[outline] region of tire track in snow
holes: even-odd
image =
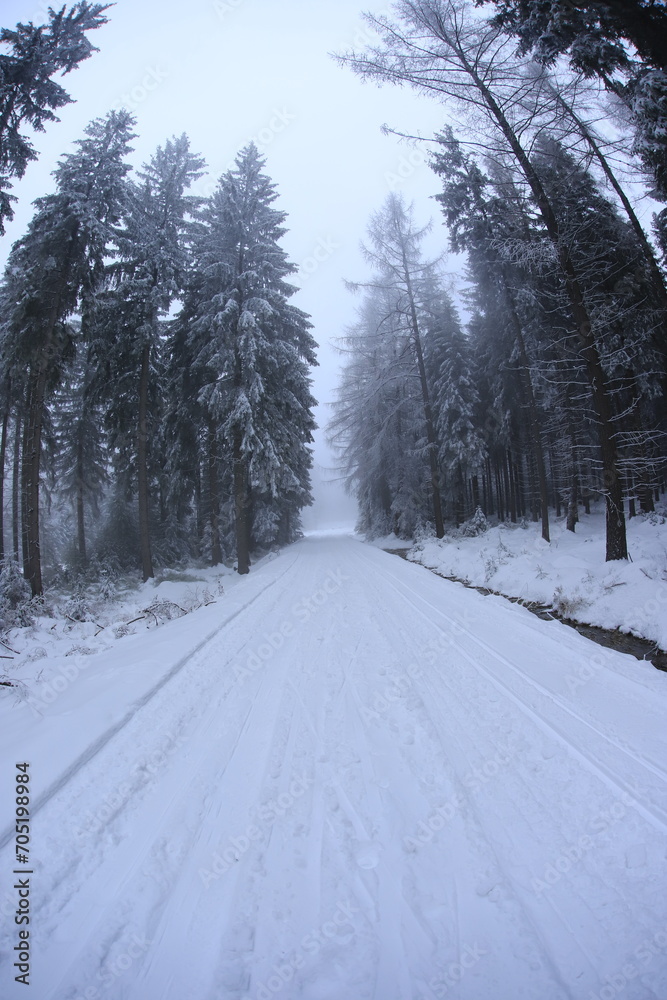
[[[485,667],[448,633],[448,644],[457,650],[478,672],[483,674],[496,688],[512,701],[544,732],[550,732],[571,754],[579,759],[587,769],[593,772],[610,788],[631,798],[636,809],[651,825],[662,833],[667,832],[667,811],[653,811],[638,800],[636,790],[619,780],[611,770],[576,746],[558,726],[548,721],[505,683]],[[414,600],[415,597],[432,612],[445,619],[449,625],[464,631],[470,640],[487,654],[510,669],[524,682],[547,698],[555,706],[632,760],[664,781],[667,781],[667,774],[650,762],[638,757],[570,708],[551,692],[519,669],[508,659],[440,609],[413,591],[405,589],[384,577],[385,582],[432,625],[444,632]]]
[[[106,730],[81,753],[63,773],[36,797],[31,805],[31,815],[33,819],[48,802],[86,765],[118,734],[128,725],[140,710],[150,703],[163,688],[232,621],[241,614],[286,574],[292,567],[293,562],[280,575],[270,582],[246,604],[236,610],[210,632],[191,650],[177,661],[164,676],[133,704],[121,719]],[[0,852],[4,849],[14,837],[15,833],[13,826],[8,826],[0,834]]]
[[[578,918],[584,920],[578,927],[570,922],[559,905],[564,895],[565,912],[571,911],[568,881],[564,880],[555,891],[547,888],[545,897],[547,906],[551,908],[565,931],[551,935],[551,941],[546,941],[541,928],[553,926],[553,921],[544,923],[544,898],[521,894],[517,899],[541,942],[550,966],[569,971],[571,953],[580,952],[589,971],[585,974],[580,968],[568,977],[572,992],[561,978],[562,987],[565,992],[557,995],[573,997],[581,995],[576,988],[580,983],[579,975],[588,975],[591,987],[602,985],[604,974],[609,971],[608,957],[605,953],[605,943],[616,937],[621,948],[643,931],[648,941],[654,929],[664,918],[664,907],[650,903],[642,904],[637,896],[629,907],[625,894],[621,892],[623,885],[618,879],[618,868],[616,882],[610,882],[605,876],[604,861],[600,861],[594,854],[587,854],[584,864],[586,875],[574,880],[574,891],[580,902]],[[517,847],[531,840],[530,822],[530,815],[523,817],[528,824],[528,836],[524,828],[517,824],[518,816],[514,814],[508,817],[513,828],[524,829],[524,833],[517,838],[515,829],[510,838],[495,836],[492,841],[484,831],[489,828],[488,815],[484,824],[482,815],[475,805],[474,810],[477,828],[496,857],[506,885],[513,885],[518,881],[514,862]],[[463,683],[453,687],[450,683],[450,673],[446,670],[434,675],[437,679],[440,690],[436,690],[426,681],[423,672],[416,684],[421,686],[424,682],[432,696],[428,700],[428,705],[444,704],[442,687],[451,693],[450,701],[454,704],[465,694],[473,708],[476,700],[481,704],[495,703],[495,699],[489,699],[487,695],[490,686],[479,684],[477,693],[470,686],[470,679],[460,668],[456,671]],[[432,615],[424,612],[423,605],[446,618],[448,622],[458,630],[463,631],[474,641],[477,637],[459,622],[447,615],[420,594],[412,591],[407,592],[384,579],[382,583],[387,585],[415,610],[428,623],[429,629],[443,631]],[[493,681],[494,677],[459,644],[448,638],[448,648],[458,653],[465,662],[475,667],[475,675]],[[543,720],[530,710],[527,714],[525,704],[511,692],[505,692],[498,684],[492,684],[494,688],[532,722],[536,722],[548,738],[550,732],[538,723]],[[458,742],[461,752],[465,753],[476,719],[481,734],[486,732],[483,717],[475,718],[479,713],[473,710],[470,718],[473,724],[462,722]],[[601,779],[596,767],[587,766],[595,762],[585,758],[582,763],[581,756],[572,751],[571,741],[566,739],[557,740],[573,758],[583,764],[582,773],[587,774],[590,779]],[[582,929],[587,921],[597,946],[597,957],[593,958],[592,951],[586,948],[587,937],[581,940]],[[500,801],[515,802],[516,809],[524,801],[521,794],[513,796],[511,788],[505,786]],[[591,878],[598,887],[593,897],[597,903],[597,908],[591,908],[589,898]],[[505,841],[503,849],[511,868],[509,872],[498,854],[498,845]],[[458,712],[449,717],[448,740],[454,735],[450,732],[453,719],[458,717]],[[630,753],[631,760],[643,767],[644,761]],[[557,848],[552,857],[548,855],[547,860],[555,862],[560,852]],[[527,788],[531,793],[541,787],[533,782]],[[379,603],[384,602],[380,588],[376,587]],[[618,935],[619,926],[625,926],[625,937]],[[487,801],[487,813],[490,805],[493,810],[493,797]],[[607,847],[606,857],[613,852],[613,847]],[[646,830],[644,826],[639,835],[646,837]],[[567,835],[564,835],[564,847],[568,846]],[[609,782],[603,780],[602,787],[609,787]],[[609,936],[605,937],[602,927],[606,927]],[[614,863],[617,867],[620,859],[614,856]],[[453,668],[457,662],[450,658],[450,664]],[[465,740],[462,744],[460,737],[461,732]],[[650,823],[652,818],[641,817]],[[542,874],[543,867],[534,874]],[[510,663],[515,673],[520,672]],[[519,769],[513,768],[519,778]],[[548,828],[553,828],[553,818]],[[621,858],[620,863],[621,870],[624,863]],[[590,915],[586,919],[585,910]],[[543,807],[549,799],[545,798]],[[551,732],[551,738],[557,734]],[[584,886],[587,890],[583,896]],[[493,821],[493,811],[490,815]],[[582,981],[580,988],[584,989]],[[463,796],[467,797],[464,789]]]
[[[140,977],[151,970],[156,974],[169,968],[169,958],[173,951],[169,937],[174,901],[178,901],[178,919],[187,918],[194,927],[195,916],[189,917],[189,897],[193,883],[200,885],[192,859],[211,828],[211,810],[219,799],[210,802],[204,794],[199,807],[198,796],[193,796],[193,774],[203,775],[219,768],[219,761],[210,751],[222,739],[216,732],[219,711],[231,691],[223,690],[219,698],[210,701],[203,719],[198,720],[194,745],[197,754],[186,759],[180,756],[173,760],[169,769],[171,798],[165,803],[161,801],[163,784],[155,783],[140,810],[144,821],[135,826],[140,836],[124,837],[115,850],[106,852],[92,877],[87,880],[85,894],[92,905],[88,919],[79,899],[78,955],[57,973],[52,968],[52,978],[60,983],[49,995],[53,1000],[61,1000],[63,986],[76,980],[92,951],[92,943],[122,937],[127,918],[126,896],[133,897],[138,880],[146,885],[142,907],[147,909],[145,926],[155,946],[147,955]],[[215,790],[234,768],[240,747],[250,736],[257,747],[256,732],[251,733],[251,715],[272,704],[281,685],[275,680],[269,685],[270,675],[264,672],[256,676],[259,690],[242,716],[233,719],[239,728],[221,773],[210,773],[209,786]],[[180,830],[179,841],[169,840],[169,857],[162,856],[161,885],[158,889],[143,877],[152,860],[155,846],[163,842],[163,833]],[[214,920],[208,920],[198,932],[201,939],[213,932]],[[223,884],[229,891],[239,874],[235,865]],[[122,881],[117,878],[118,852],[122,855]],[[98,913],[98,899],[107,901],[103,911]],[[161,957],[155,973],[155,955]],[[236,613],[250,607],[255,598]],[[60,903],[68,905],[69,897]],[[267,586],[256,597],[266,592]]]
[[[479,871],[490,873],[488,889],[476,887],[475,895],[482,899],[494,891],[496,885],[504,885],[504,895],[494,898],[510,925],[516,927],[517,937],[524,942],[525,955],[514,954],[528,961],[540,960],[551,979],[549,986],[553,992],[546,993],[547,983],[541,982],[541,995],[552,1000],[560,1000],[570,996],[563,974],[541,929],[525,899],[512,888],[514,882],[498,852],[496,844],[487,833],[487,826],[466,787],[450,754],[455,747],[458,761],[465,761],[468,755],[460,734],[469,736],[471,713],[466,711],[467,726],[459,720],[456,734],[452,728],[456,715],[448,714],[447,747],[443,741],[441,730],[434,720],[430,706],[434,704],[455,704],[463,691],[448,682],[446,677],[438,677],[450,696],[444,701],[441,690],[437,693],[422,674],[418,683],[427,687],[430,697],[428,702],[418,693],[421,709],[428,720],[431,732],[430,736],[449,760],[448,776],[458,796],[458,800],[466,803],[466,807],[457,810],[456,817],[466,830],[465,840],[468,848],[474,850],[473,863],[467,873],[460,872],[464,882],[473,873],[473,883],[479,883]],[[452,925],[455,937],[454,952],[460,956],[462,945],[461,924],[456,873],[453,873],[452,899],[454,911]],[[383,604],[380,587],[376,586],[379,607]],[[466,906],[469,908],[470,887]],[[430,627],[438,628],[430,619]],[[441,995],[428,992],[429,997]],[[576,936],[570,944],[576,945]],[[383,576],[382,585],[388,583]],[[423,614],[416,606],[418,613]]]

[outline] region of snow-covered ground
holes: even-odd
[[[311,536],[263,563],[192,614],[116,640],[100,652],[42,659],[64,678],[47,698],[25,663],[26,701],[3,690],[0,785],[3,936],[0,945],[0,996],[53,1000],[363,1000],[580,1000],[664,1000],[667,995],[667,675],[629,656],[602,649],[557,622],[545,622],[501,598],[482,596],[350,537]],[[32,809],[30,856],[30,990],[14,982],[19,898],[13,806],[15,764],[29,761]]]
[[[418,542],[407,557],[448,576],[510,596],[551,606],[564,617],[609,629],[616,629],[655,641],[663,650],[667,648],[667,510],[661,504],[662,513],[633,518],[627,522],[630,561],[605,563],[604,511],[598,510],[589,515],[582,515],[574,533],[566,530],[564,519],[551,522],[551,544],[543,542],[539,525],[528,523],[521,526],[500,525],[474,537],[465,537],[459,532],[453,532],[441,540],[431,539]],[[379,540],[380,547],[391,548],[402,544],[391,538]]]

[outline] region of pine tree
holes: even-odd
[[[433,403],[439,447],[438,461],[446,479],[452,486],[456,523],[460,524],[471,510],[466,511],[465,490],[469,473],[477,471],[483,460],[485,452],[484,442],[478,426],[480,400],[477,389],[474,362],[468,341],[464,334],[456,311],[448,295],[437,287],[428,290],[426,302],[427,307],[425,344],[426,366],[433,389]]]
[[[39,523],[39,494],[42,433],[47,398],[59,385],[67,362],[73,358],[73,336],[67,319],[99,284],[114,227],[118,223],[125,193],[125,175],[129,168],[124,160],[130,148],[132,117],[124,110],[94,121],[86,128],[86,138],[78,141],[76,151],[63,157],[55,173],[57,193],[36,200],[37,211],[26,235],[13,246],[5,273],[6,290],[13,307],[7,319],[8,341],[5,353],[11,364],[27,369],[22,456],[22,484],[24,548],[24,572],[35,595],[42,593]]]
[[[509,401],[519,399],[527,412],[532,466],[538,481],[542,537],[549,542],[548,488],[544,455],[542,417],[535,390],[536,375],[530,353],[534,354],[534,346],[527,346],[529,327],[535,316],[535,278],[524,268],[518,268],[507,251],[513,243],[530,241],[532,226],[529,211],[507,174],[497,177],[498,185],[480,167],[473,156],[465,154],[450,128],[438,137],[439,147],[432,160],[432,167],[443,183],[443,191],[435,197],[442,208],[449,230],[451,247],[454,252],[467,252],[469,273],[475,288],[471,303],[477,315],[475,326],[478,338],[487,342],[478,346],[491,373],[489,395],[495,399],[497,411],[507,412]],[[538,323],[544,325],[545,317],[539,315]],[[504,439],[502,448],[507,449],[509,441]],[[507,364],[514,359],[511,370]],[[501,169],[495,164],[496,175]]]
[[[499,10],[495,22],[518,37],[523,53],[532,52],[535,58],[547,64],[553,63],[560,54],[568,53],[571,69],[585,77],[598,77],[608,89],[630,108],[636,131],[634,149],[655,179],[656,192],[660,200],[667,200],[667,20],[663,3],[641,0],[592,0],[576,4],[563,0],[491,0]]]
[[[306,315],[287,301],[297,290],[285,280],[295,269],[279,245],[286,213],[271,207],[277,196],[274,184],[262,170],[264,163],[253,143],[239,153],[233,169],[224,174],[202,215],[204,229],[193,247],[199,279],[195,290],[196,316],[191,326],[191,347],[205,375],[199,399],[207,418],[209,448],[219,443],[232,465],[238,573],[247,573],[253,540],[253,514],[262,519],[263,539],[295,536],[300,509],[311,502],[309,475],[311,460],[310,444],[314,426],[308,366],[316,364],[314,343]]]
[[[539,59],[550,62],[560,54],[568,52],[574,68],[586,75],[607,75],[617,70],[627,70],[632,62],[626,43],[631,42],[643,62],[667,70],[667,23],[663,4],[647,0],[587,0],[575,4],[564,0],[491,0],[498,9],[497,22],[517,34],[524,52],[534,50]],[[479,5],[490,0],[476,0]]]
[[[57,73],[66,74],[97,50],[86,37],[86,33],[108,22],[103,13],[112,5],[79,2],[68,11],[63,7],[57,12],[49,7],[49,23],[41,26],[18,24],[15,29],[1,29],[0,43],[9,47],[9,52],[0,53],[0,234],[4,232],[4,221],[13,217],[11,204],[16,198],[9,194],[12,178],[22,178],[29,162],[37,158],[37,153],[27,134],[21,130],[26,125],[36,131],[44,131],[45,122],[59,121],[53,111],[72,101],[63,87],[51,79]]]
[[[190,152],[187,136],[166,141],[139,173],[139,181],[129,184],[124,229],[114,237],[119,259],[109,268],[111,285],[98,299],[93,323],[109,391],[112,386],[123,387],[122,393],[114,392],[109,401],[108,418],[115,441],[121,440],[126,450],[134,429],[132,464],[136,470],[138,503],[140,558],[144,581],[154,575],[150,533],[150,452],[161,391],[163,322],[171,303],[184,284],[189,261],[188,248],[189,218],[197,207],[198,199],[185,193],[201,172],[204,160]]]

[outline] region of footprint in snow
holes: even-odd
[[[364,869],[372,869],[376,868],[380,860],[380,851],[377,845],[371,842],[365,842],[358,845],[354,852],[355,860],[358,866]]]

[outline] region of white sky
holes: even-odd
[[[140,166],[167,137],[187,132],[193,150],[205,157],[211,173],[197,184],[197,193],[208,194],[241,147],[253,137],[267,160],[266,170],[279,187],[279,206],[288,213],[285,247],[294,263],[305,265],[294,282],[303,288],[292,301],[311,315],[321,363],[314,373],[314,394],[320,402],[315,457],[321,467],[333,462],[322,437],[340,361],[330,344],[354,318],[355,300],[343,287],[343,278],[357,280],[366,272],[358,250],[370,213],[379,209],[392,187],[414,201],[418,221],[437,220],[431,242],[435,255],[446,246],[446,234],[440,225],[437,204],[428,199],[438,191],[437,179],[414,147],[379,131],[383,123],[413,134],[431,135],[444,124],[443,106],[420,98],[410,90],[366,84],[330,59],[329,52],[362,47],[369,31],[359,15],[361,10],[381,11],[387,6],[362,0],[146,0],[118,0],[108,13],[111,22],[88,36],[101,49],[65,78],[57,78],[77,102],[60,110],[60,120],[35,137],[40,156],[13,190],[19,198],[15,219],[0,242],[2,264],[13,241],[23,233],[32,215],[32,199],[53,189],[50,172],[90,120],[123,103],[138,117],[133,163]],[[39,1],[2,0],[2,26],[12,27],[19,21],[45,23],[47,4]],[[336,520],[331,510],[343,501],[326,489],[327,496],[318,495],[319,519]],[[353,508],[345,507],[347,519],[353,518]]]

